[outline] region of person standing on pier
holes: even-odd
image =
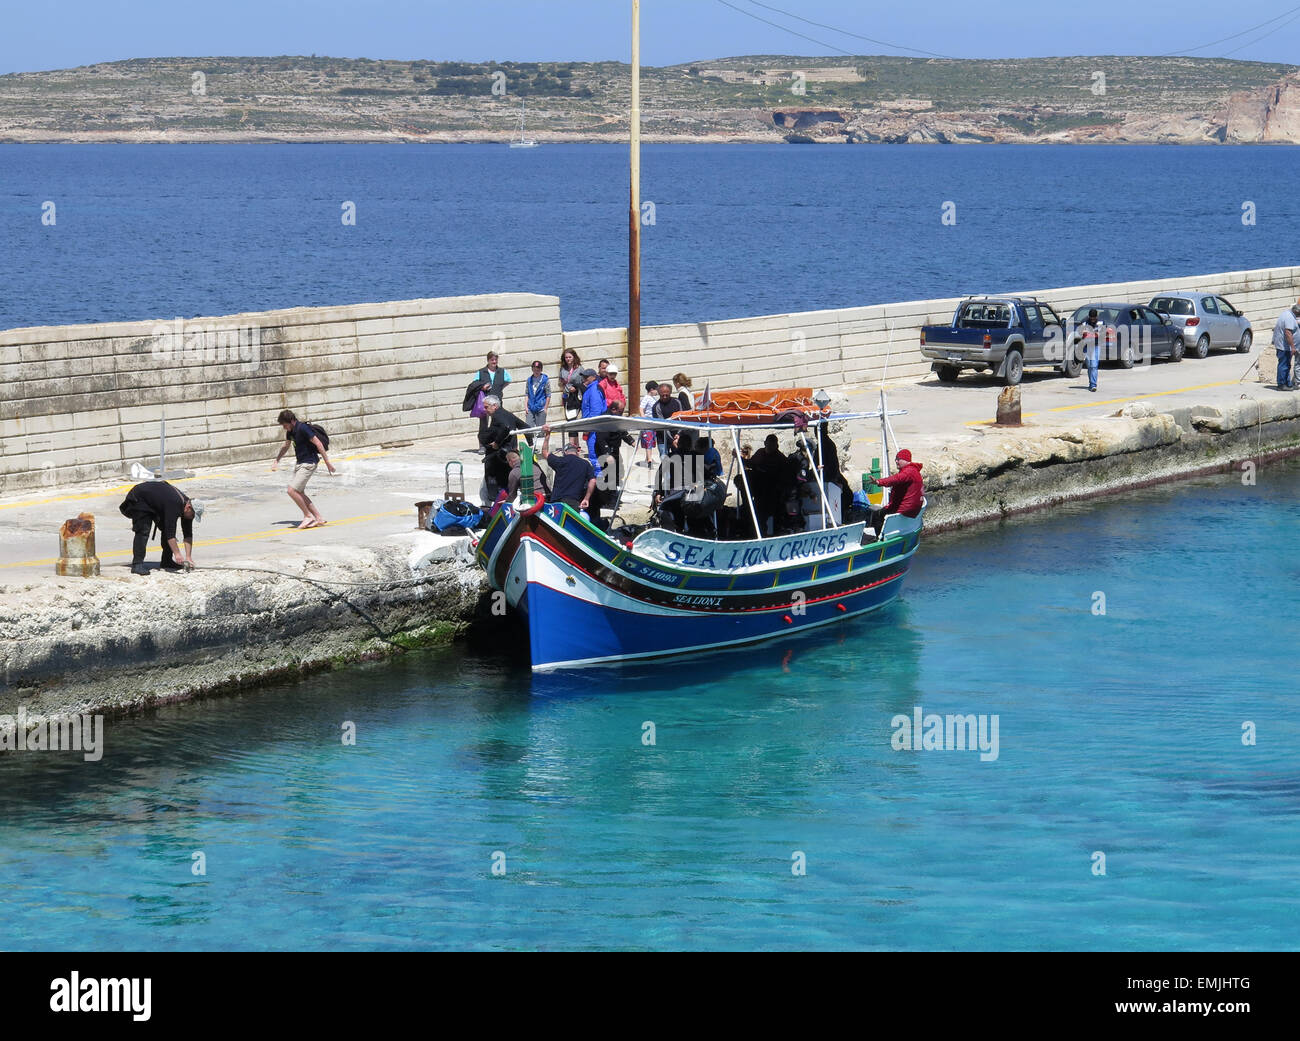
[[[531,365],[531,373],[526,382],[526,422],[529,427],[540,427],[546,425],[546,414],[549,407],[551,391],[548,375],[544,371],[542,362],[536,359]],[[528,439],[531,445],[532,441],[531,435]]]
[[[653,409],[658,397],[658,384],[652,380],[645,384],[645,391],[640,404],[640,414],[647,419],[653,418]],[[644,461],[637,464],[649,468],[654,466],[654,454],[657,443],[656,433],[652,430],[646,430],[641,433],[640,442],[646,453],[646,457]]]
[[[612,405],[618,401],[626,411],[627,403],[626,393],[619,381],[619,368],[611,363],[607,368],[599,384],[607,406]]]
[[[325,521],[306,492],[307,485],[322,459],[331,475],[337,472],[328,455],[328,435],[312,424],[299,421],[292,411],[286,409],[279,412],[278,421],[285,432],[285,439],[270,469],[275,471],[292,442],[295,453],[295,464],[287,494],[303,513],[303,520],[298,526],[299,530],[326,525]]]
[[[672,377],[680,406],[679,411],[689,411],[695,408],[692,390],[692,380],[683,373],[679,372]]]
[[[658,388],[658,397],[651,410],[651,417],[658,420],[670,420],[675,413],[682,410],[680,400],[672,394],[672,385],[666,383],[661,383]],[[660,431],[657,438],[659,452],[661,459],[667,454],[669,447],[668,437],[664,432]]]
[[[1089,383],[1089,391],[1093,393],[1097,391],[1098,374],[1103,332],[1104,327],[1100,323],[1099,315],[1097,309],[1090,309],[1087,317],[1078,330],[1078,342],[1084,343]]]
[[[1300,299],[1279,315],[1273,331],[1272,344],[1277,356],[1277,367],[1276,372],[1278,389],[1295,389],[1296,383],[1292,370],[1292,364],[1297,350],[1300,333]]]
[[[486,365],[476,374],[483,395],[494,395],[499,401],[504,400],[505,387],[512,381],[509,371],[500,368],[498,356],[495,352],[489,352],[486,356]],[[489,422],[489,417],[484,414],[479,416],[479,434],[480,442]]]
[[[559,383],[565,420],[577,419],[581,408],[582,385],[581,372],[583,368],[580,357],[577,352],[567,347],[562,353],[559,368]]]
[[[598,371],[587,368],[580,371],[583,389],[580,414],[582,419],[592,418],[604,415],[607,409],[606,400],[599,383],[600,377]],[[596,433],[590,432],[583,437],[587,447],[587,457],[597,477],[601,475],[601,469],[596,451]]]

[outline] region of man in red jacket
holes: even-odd
[[[887,515],[896,513],[909,517],[918,517],[922,508],[924,492],[919,463],[914,463],[909,449],[900,449],[895,458],[896,472],[891,476],[879,478],[876,483],[890,489],[889,503],[883,508],[872,511],[872,522],[877,538],[879,538]]]

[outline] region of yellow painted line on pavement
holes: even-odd
[[[139,481],[93,492],[0,504],[0,510],[55,504],[63,502],[80,501],[125,494]],[[178,478],[168,482],[172,484],[195,480],[229,479],[233,476],[229,474],[210,474],[188,478]]]
[[[195,549],[243,543],[291,534],[302,534],[321,529],[307,529],[301,531],[295,527],[281,528],[207,540],[199,540],[194,543]],[[325,526],[325,530],[362,523],[372,520],[404,515],[409,517],[411,510],[403,509],[363,515],[331,521]],[[45,558],[0,565],[0,569],[46,566],[55,564],[59,558]],[[132,549],[98,551],[97,556],[101,558],[130,556]],[[156,543],[148,547],[148,553],[160,551],[160,545]]]
[[[1240,381],[1233,380],[1196,385],[1165,391],[1153,392],[1137,396],[1111,399],[1051,408],[1045,411],[1052,412],[1057,412],[1115,404],[1127,403],[1157,397],[1175,395],[1198,390],[1237,385]]]
[[[1050,413],[1108,406],[1122,404],[1164,396],[1172,396],[1199,390],[1239,385],[1240,380],[1215,382],[1162,391],[1155,391],[1130,397],[1096,400],[1070,405],[1053,407],[1045,410]],[[966,422],[966,426],[971,427],[993,425],[996,420],[977,420]],[[1041,414],[1036,412],[1027,412],[1022,414],[1022,418],[1032,417]]]
[[[345,462],[362,459],[368,459],[390,454],[394,450],[380,450],[367,453],[359,453],[343,457],[338,461]]]

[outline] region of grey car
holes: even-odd
[[[1105,333],[1102,343],[1101,361],[1117,361],[1124,369],[1132,368],[1136,361],[1144,362],[1159,357],[1178,363],[1184,357],[1185,345],[1181,328],[1170,316],[1162,314],[1152,307],[1122,302],[1098,302],[1081,305],[1072,315],[1069,326],[1072,332],[1070,343],[1075,349],[1067,366],[1067,375],[1076,376],[1081,368],[1079,359],[1083,357],[1080,348],[1081,330],[1090,311],[1096,310]]]
[[[1251,324],[1238,309],[1223,297],[1205,292],[1179,292],[1158,294],[1148,304],[1155,311],[1168,315],[1181,331],[1188,355],[1204,359],[1211,349],[1228,348],[1245,354],[1252,348],[1253,336]]]

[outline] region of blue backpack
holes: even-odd
[[[482,511],[464,500],[448,500],[442,504],[433,516],[431,521],[433,529],[442,534],[460,534],[455,529],[472,530],[481,522],[483,515]]]

